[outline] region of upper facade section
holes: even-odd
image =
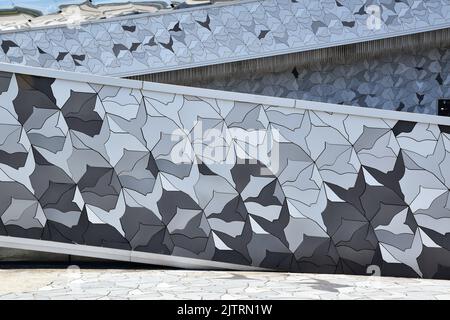
[[[86,23],[44,27],[2,32],[0,36],[0,61],[49,68],[105,75],[126,76],[159,72],[271,56],[422,32],[450,27],[450,2],[446,0],[373,0],[262,0],[258,1],[244,1],[121,17]]]
[[[140,13],[153,13],[159,11],[166,11],[204,5],[212,4],[211,0],[100,0],[2,0],[0,3],[0,30],[16,30],[67,24],[78,24],[115,17],[139,14]],[[222,2],[231,0],[219,0],[214,2]]]

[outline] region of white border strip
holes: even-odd
[[[217,99],[267,105],[278,107],[294,108],[340,114],[345,114],[366,117],[415,122],[450,126],[450,117],[386,110],[371,108],[351,106],[319,102],[267,96],[199,88],[134,80],[125,79],[72,72],[3,63],[0,63],[0,71],[24,74],[42,77],[46,77],[85,83],[115,86],[136,89],[141,89],[145,91],[152,91],[193,96],[204,98]]]
[[[270,271],[268,269],[236,264],[213,261],[175,256],[142,252],[136,251],[84,245],[58,242],[54,241],[41,240],[6,236],[0,236],[0,247],[53,253],[60,254],[66,254],[119,261],[133,262],[147,264],[166,266],[189,269],[203,269],[226,270],[253,271]]]

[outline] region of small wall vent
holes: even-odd
[[[438,102],[438,115],[450,117],[450,99],[439,99]]]

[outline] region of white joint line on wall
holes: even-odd
[[[188,269],[230,270],[245,271],[271,271],[267,269],[243,265],[228,263],[199,259],[168,255],[143,252],[85,245],[33,239],[5,236],[0,236],[0,247],[15,249],[29,250],[59,254],[74,255],[95,258],[155,265],[165,266]]]
[[[450,126],[450,117],[405,112],[352,106],[336,104],[276,97],[234,92],[200,88],[127,79],[93,75],[89,74],[49,69],[4,63],[0,63],[0,71],[14,73],[23,74],[41,77],[45,77],[78,82],[112,86],[143,90],[144,95],[150,95],[151,91],[172,94],[187,95],[201,98],[214,99],[242,102],[287,108],[295,108],[314,111],[319,111],[338,114],[343,114],[366,117],[405,121]]]

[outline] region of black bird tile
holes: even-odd
[[[129,51],[132,52],[136,51],[137,49],[141,44],[142,43],[132,43],[131,47],[130,47]]]
[[[410,133],[414,128],[416,124],[415,122],[407,121],[403,121],[401,120],[397,122],[392,129],[392,133],[393,132],[395,136],[397,136],[402,133]]]
[[[420,105],[423,100],[425,95],[423,94],[416,93],[416,96],[418,100],[419,104]]]
[[[437,81],[439,85],[443,85],[443,81],[442,77],[440,73],[439,72],[436,78],[436,82]]]
[[[397,106],[396,111],[401,111],[405,108],[405,104],[402,102],[400,102],[398,108]]]
[[[124,31],[135,32],[136,28],[136,26],[130,26],[122,25],[122,27]]]
[[[199,24],[203,27],[209,30],[210,31],[211,31],[210,26],[210,18],[208,14],[206,17],[206,19],[204,22],[202,21],[197,20],[195,21]]]
[[[75,65],[77,66],[81,66],[80,61],[84,61],[85,59],[85,55],[78,55],[72,54],[74,55],[71,55]]]
[[[343,26],[353,28],[355,25],[355,21],[342,21]]]
[[[121,44],[114,44],[113,48],[112,49],[115,56],[118,57],[118,56],[120,52],[120,51],[124,50],[128,50],[128,49],[125,45]]]
[[[265,38],[265,37],[268,33],[270,30],[261,30],[259,36],[258,34],[258,39],[260,40],[264,38]]]
[[[168,43],[165,43],[159,42],[163,47],[173,52],[174,52],[173,47],[173,39],[171,36],[170,39]]]
[[[149,42],[144,45],[150,46],[154,46],[157,45],[157,44],[155,40],[155,36],[153,36],[149,41]]]
[[[365,5],[363,5],[359,10],[359,11],[354,14],[356,15],[365,15],[366,13]]]
[[[85,56],[84,54],[80,55],[77,55],[73,54],[71,55],[74,60],[83,61],[85,60]]]
[[[14,42],[10,40],[3,40],[1,46],[2,49],[5,54],[7,54],[10,48],[14,47],[18,47],[18,45]]]
[[[58,56],[56,57],[56,61],[58,61],[58,62],[62,60],[67,56],[68,52],[59,52]]]
[[[180,22],[177,22],[172,29],[171,29],[168,31],[178,32],[183,30],[180,28]]]

